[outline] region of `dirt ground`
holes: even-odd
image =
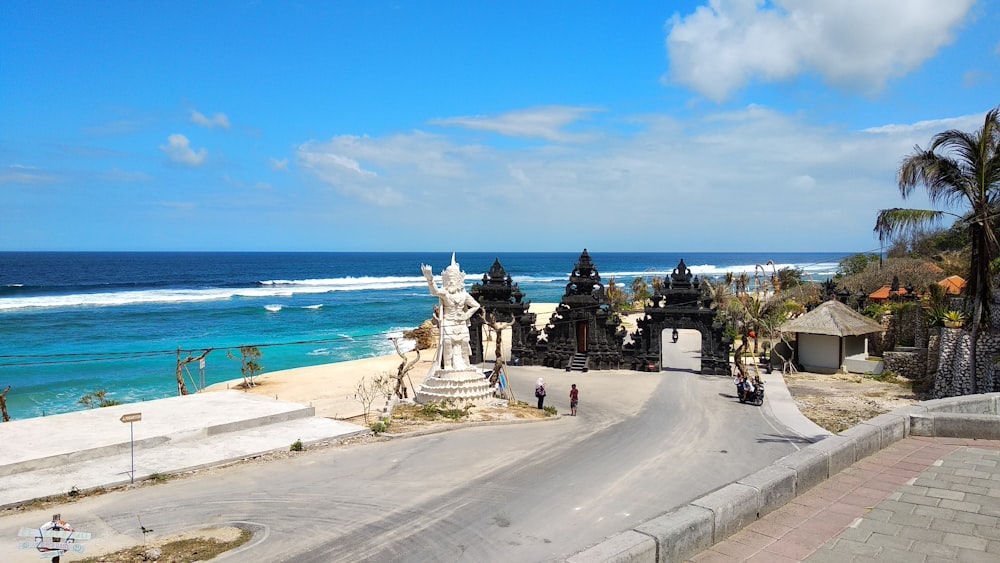
[[[553,413],[539,409],[520,401],[510,404],[502,400],[497,400],[492,403],[464,409],[439,409],[417,405],[399,405],[393,411],[392,419],[385,431],[391,435],[405,434],[411,432],[442,429],[447,427],[476,422],[534,420],[543,419],[554,415]],[[363,416],[350,418],[348,421],[363,426],[367,425]],[[372,422],[377,418],[372,414],[368,422]]]
[[[909,380],[890,376],[884,380],[853,374],[820,374],[802,373],[783,375],[787,387],[801,413],[818,425],[834,433],[838,433],[864,421],[902,406],[913,404],[928,399],[914,393]]]

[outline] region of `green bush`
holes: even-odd
[[[555,407],[551,406],[544,406],[543,409],[547,414],[552,415],[557,415],[558,411]]]
[[[423,405],[420,411],[422,415],[429,417],[441,416],[453,420],[457,420],[468,416],[469,412],[473,405],[469,403],[462,408],[455,407],[451,401],[446,401],[442,403],[430,403]]]
[[[121,402],[107,397],[107,390],[100,390],[85,395],[78,400],[78,404],[82,404],[91,409],[96,408],[100,408],[119,405],[122,404]]]
[[[301,441],[302,440],[296,440],[296,441],[292,443],[290,447],[290,451],[303,451],[304,447]]]
[[[385,420],[380,420],[373,422],[370,426],[371,430],[377,435],[386,432],[388,428],[388,425]]]

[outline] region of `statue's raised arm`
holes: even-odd
[[[428,265],[421,264],[421,271],[427,282],[432,295],[437,295],[440,293],[440,289],[434,281],[432,267]]]

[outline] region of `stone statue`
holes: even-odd
[[[438,365],[446,370],[465,370],[470,368],[468,362],[471,355],[469,328],[469,319],[479,310],[480,305],[464,288],[465,273],[460,270],[453,253],[451,264],[441,274],[443,287],[438,287],[434,281],[431,266],[421,264],[421,270],[427,282],[431,294],[439,298],[440,306],[436,314],[440,334],[439,357]]]

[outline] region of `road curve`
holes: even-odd
[[[280,462],[240,465],[150,487],[112,493],[76,503],[62,512],[72,511],[75,527],[106,537],[141,538],[138,521],[162,534],[235,522],[255,523],[260,531],[249,546],[218,559],[224,561],[556,561],[753,472],[796,450],[796,439],[762,409],[737,403],[731,379],[678,370],[647,375],[621,371],[566,374],[555,369],[511,368],[510,379],[519,397],[530,397],[535,377],[544,376],[549,384],[550,402],[565,411],[570,380],[581,387],[580,416],[522,425],[471,427],[441,433],[344,448],[318,450]],[[6,535],[19,519],[3,519],[0,532]]]

